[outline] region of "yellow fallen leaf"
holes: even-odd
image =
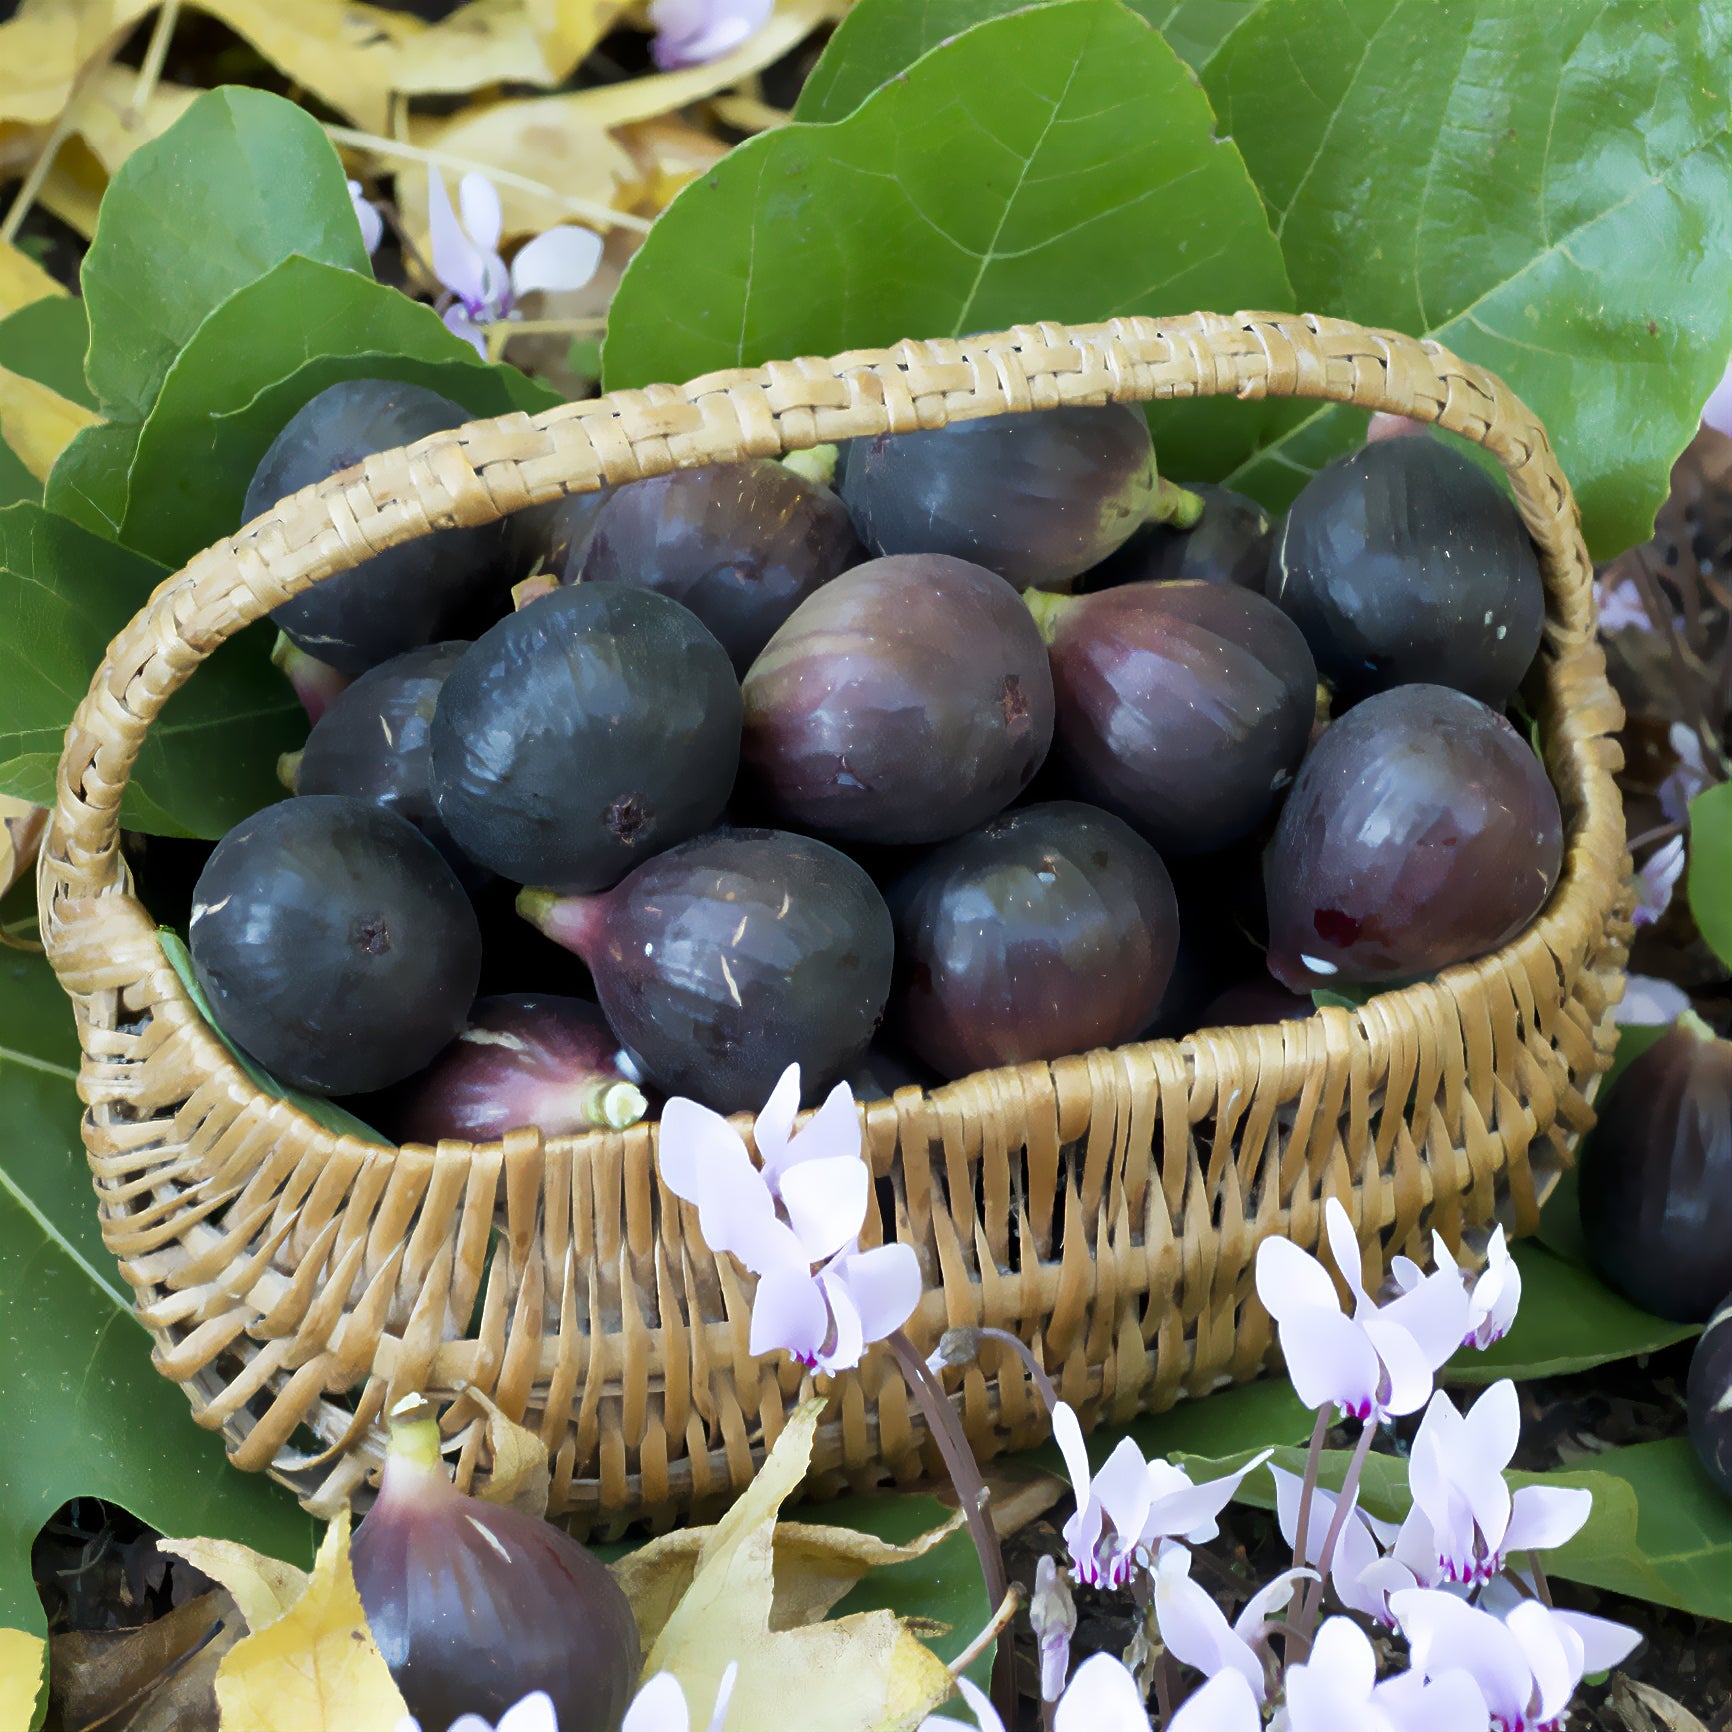
[[[539,1435],[511,1421],[484,1392],[472,1388],[467,1394],[488,1414],[488,1440],[492,1458],[490,1478],[479,1494],[484,1501],[515,1509],[537,1518],[545,1517],[551,1484],[551,1473],[547,1447]]]
[[[59,395],[49,387],[0,367],[0,436],[38,480],[45,480],[56,458],[79,431],[102,420],[96,413]]]
[[[791,1417],[751,1487],[705,1538],[691,1583],[650,1648],[643,1676],[672,1670],[690,1703],[713,1703],[723,1671],[731,1661],[739,1664],[730,1719],[744,1727],[769,1728],[789,1724],[790,1682],[798,1680],[800,1732],[906,1732],[952,1693],[948,1668],[888,1611],[875,1611],[789,1630],[773,1629],[776,1512],[809,1468],[816,1424],[826,1402],[807,1402]]]
[[[328,1527],[305,1592],[283,1616],[243,1639],[225,1656],[215,1680],[222,1732],[389,1732],[407,1709],[368,1628],[349,1562],[348,1514],[343,1510]]]
[[[26,1732],[33,1723],[37,1701],[45,1679],[46,1642],[42,1637],[12,1628],[0,1628],[0,1732]]]
[[[310,1579],[307,1572],[235,1542],[207,1538],[163,1539],[158,1541],[159,1549],[181,1557],[228,1590],[251,1631],[256,1633],[285,1615],[306,1592]]]
[[[108,176],[101,163],[83,139],[74,134],[66,139],[56,154],[53,165],[42,185],[38,201],[89,241],[94,235],[101,199],[106,189]]]
[[[201,93],[190,87],[159,80],[139,104],[140,84],[138,71],[125,66],[110,65],[92,73],[80,86],[67,112],[70,129],[84,140],[96,160],[110,177],[134,150],[165,132]]]
[[[612,27],[624,7],[625,0],[527,0],[528,22],[549,65],[561,68],[560,78],[576,66]]]
[[[801,1523],[778,1522],[773,1535],[774,1595],[770,1617],[771,1630],[788,1630],[821,1620],[871,1569],[918,1559],[950,1535],[963,1520],[959,1513],[953,1520],[900,1546],[852,1529]],[[699,1557],[716,1530],[709,1526],[678,1530],[659,1536],[618,1560],[610,1569],[633,1607],[642,1641],[652,1645],[695,1576]]]
[[[64,295],[67,291],[31,257],[9,242],[0,241],[0,318],[24,306],[49,296]]]
[[[682,188],[728,153],[728,147],[711,133],[674,115],[630,123],[615,130],[613,135],[631,156],[636,173],[620,202],[633,210],[659,214]]]
[[[34,868],[41,839],[46,827],[47,810],[12,796],[0,795],[0,896],[4,894]]]
[[[50,125],[64,111],[79,72],[101,54],[112,51],[135,20],[154,9],[157,0],[24,0],[16,15],[0,26],[0,120],[14,120],[42,126]]]

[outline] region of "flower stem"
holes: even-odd
[[[1305,1567],[1311,1561],[1304,1556],[1308,1536],[1308,1527],[1320,1470],[1321,1458],[1329,1426],[1331,1407],[1327,1403],[1318,1410],[1310,1440],[1302,1484],[1291,1568]]]
[[[1537,1551],[1529,1551],[1527,1555],[1533,1575],[1534,1583],[1538,1599],[1549,1609],[1554,1605],[1548,1581]]]
[[[1059,1402],[1054,1385],[1032,1349],[1012,1332],[992,1326],[982,1326],[975,1331],[979,1339],[996,1341],[1009,1347],[1017,1353],[1045,1404],[1050,1415]]]
[[[978,1557],[989,1603],[1000,1606],[1010,1590],[1000,1543],[988,1511],[989,1493],[955,1411],[939,1383],[904,1330],[899,1328],[885,1338],[920,1409],[952,1482]],[[1000,1640],[996,1648],[992,1673],[991,1699],[1009,1732],[1016,1732],[1017,1697],[1014,1682],[1012,1645]]]
[[[1375,1422],[1368,1417],[1362,1424],[1317,1565],[1319,1579],[1304,1596],[1298,1627],[1308,1641],[1315,1630],[1321,1611],[1334,1551],[1340,1535],[1352,1512],[1360,1480],[1376,1429]]]

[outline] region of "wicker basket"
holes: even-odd
[[[947,1326],[992,1322],[1031,1342],[1086,1422],[1121,1419],[1255,1375],[1273,1359],[1272,1329],[1252,1290],[1254,1247],[1272,1232],[1315,1245],[1325,1196],[1342,1197],[1357,1224],[1371,1283],[1397,1251],[1426,1258],[1432,1226],[1455,1246],[1498,1219],[1523,1232],[1588,1124],[1629,938],[1623,818],[1613,782],[1621,711],[1605,677],[1578,514],[1541,425],[1500,381],[1433,344],[1311,316],[1201,314],[924,343],[744,369],[470,425],[373,458],[285,501],[164,583],[114,642],[69,730],[41,872],[44,935],[81,1029],[85,1135],[104,1235],[156,1341],[155,1360],[244,1469],[267,1470],[322,1514],[359,1492],[382,1452],[381,1413],[408,1390],[439,1400],[465,1483],[489,1471],[482,1397],[541,1433],[554,1461],[551,1509],[584,1528],[712,1506],[745,1483],[801,1391],[799,1368],[748,1355],[749,1277],[702,1245],[694,1216],[658,1180],[654,1126],[549,1141],[526,1129],[492,1145],[383,1150],[329,1132],[253,1087],[190,1004],[127,880],[116,823],[126,777],[160,708],[219,643],[318,580],[437,527],[488,522],[523,505],[675,468],[1062,404],[1218,395],[1321,398],[1430,420],[1482,444],[1506,467],[1544,568],[1549,614],[1536,699],[1569,837],[1562,878],[1542,916],[1505,949],[1359,1009],[993,1071],[862,1110],[882,1218],[866,1224],[917,1249],[928,1289],[909,1331],[924,1345]],[[880,1353],[836,1383],[815,1459],[817,1490],[920,1472],[925,1434],[893,1363]],[[1012,1355],[995,1347],[958,1379],[965,1427],[982,1455],[1040,1440],[1046,1417]]]

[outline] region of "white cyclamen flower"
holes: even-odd
[[[1411,1670],[1433,1680],[1453,1671],[1467,1672],[1478,1685],[1496,1732],[1557,1732],[1577,1686],[1585,1675],[1609,1670],[1632,1652],[1642,1638],[1634,1629],[1584,1614],[1549,1608],[1535,1600],[1523,1600],[1500,1618],[1444,1590],[1417,1588],[1394,1593],[1390,1604],[1411,1651]]]
[[[1489,1717],[1484,1697],[1471,1675],[1452,1669],[1429,1681],[1417,1672],[1402,1673],[1378,1683],[1376,1654],[1367,1635],[1347,1618],[1329,1618],[1319,1629],[1305,1664],[1288,1668],[1285,1675],[1287,1732],[1487,1732]]]
[[[1670,823],[1687,823],[1689,802],[1706,787],[1710,779],[1700,736],[1694,729],[1681,722],[1674,722],[1669,729],[1668,740],[1677,762],[1675,768],[1663,779],[1656,792],[1663,814]]]
[[[537,1691],[526,1696],[505,1711],[496,1726],[474,1713],[465,1713],[449,1724],[448,1732],[558,1732],[556,1714],[552,1700],[545,1692]],[[399,1719],[395,1732],[420,1732],[419,1722],[411,1715]],[[631,1728],[629,1718],[622,1732],[660,1732],[660,1728],[647,1723],[644,1727]]]
[[[1439,1233],[1433,1233],[1433,1249],[1437,1272],[1453,1271],[1460,1277],[1470,1298],[1468,1322],[1461,1345],[1482,1350],[1507,1334],[1514,1321],[1521,1297],[1521,1273],[1509,1250],[1502,1225],[1495,1228],[1486,1248],[1486,1267],[1477,1275],[1459,1266]],[[1415,1290],[1427,1277],[1418,1265],[1401,1255],[1391,1261],[1394,1282],[1403,1293]]]
[[[1732,366],[1729,366],[1707,401],[1701,415],[1701,422],[1724,434],[1732,435]]]
[[[1675,835],[1654,851],[1636,873],[1637,901],[1631,917],[1636,926],[1655,923],[1664,915],[1670,905],[1675,887],[1685,868],[1685,842],[1682,835]]]
[[[690,1712],[682,1686],[672,1673],[664,1671],[656,1674],[641,1687],[627,1710],[619,1732],[691,1732]],[[722,1732],[738,1672],[738,1662],[729,1662],[720,1681],[712,1715],[705,1732]],[[507,1732],[502,1722],[500,1732]]]
[[[383,234],[383,218],[378,208],[364,196],[364,189],[359,181],[348,179],[346,184],[361,232],[365,249],[369,255],[373,254],[380,244]]]
[[[733,50],[769,21],[775,0],[650,0],[649,17],[656,30],[651,52],[657,66],[667,70],[709,62]]]
[[[858,1366],[867,1345],[883,1339],[905,1323],[919,1301],[922,1283],[918,1261],[911,1247],[897,1243],[860,1251],[857,1240],[871,1199],[871,1174],[860,1152],[860,1129],[851,1091],[840,1083],[798,1136],[790,1134],[801,1094],[797,1064],[786,1070],[754,1127],[764,1166],[754,1166],[743,1141],[720,1115],[680,1096],[667,1101],[658,1135],[661,1173],[670,1190],[698,1207],[700,1229],[710,1250],[730,1253],[758,1277],[748,1345],[755,1356],[782,1349],[807,1366],[833,1373]]]
[[[1259,1650],[1264,1624],[1287,1605],[1301,1580],[1316,1580],[1314,1569],[1284,1571],[1254,1596],[1231,1626],[1210,1593],[1189,1578],[1191,1555],[1185,1547],[1169,1541],[1160,1549],[1154,1571],[1156,1621],[1163,1643],[1175,1658],[1212,1678],[1228,1668],[1241,1674],[1258,1703],[1264,1702],[1267,1694],[1265,1650]]]
[[[1098,1474],[1092,1474],[1080,1425],[1070,1405],[1060,1402],[1053,1411],[1053,1431],[1072,1481],[1076,1510],[1063,1529],[1077,1581],[1092,1587],[1120,1588],[1146,1563],[1157,1542],[1179,1536],[1199,1543],[1215,1537],[1218,1517],[1244,1478],[1269,1458],[1268,1450],[1231,1475],[1196,1486],[1182,1470],[1166,1461],[1147,1462],[1131,1438],[1122,1438]]]
[[[1052,1557],[1044,1555],[1038,1560],[1034,1594],[1029,1607],[1030,1624],[1036,1639],[1040,1662],[1040,1690],[1043,1702],[1056,1702],[1063,1693],[1069,1668],[1070,1641],[1075,1632],[1077,1616],[1066,1577]]]
[[[1375,1520],[1358,1507],[1357,1499],[1339,1530],[1331,1562],[1330,1585],[1343,1605],[1385,1624],[1393,1624],[1385,1601],[1389,1585],[1377,1583],[1376,1568],[1396,1539],[1399,1525]],[[1304,1479],[1272,1465],[1270,1471],[1275,1479],[1279,1528],[1302,1565],[1318,1569],[1325,1541],[1340,1503],[1337,1495],[1321,1487],[1314,1488],[1303,1545],[1298,1538],[1298,1522]],[[1410,1572],[1394,1585],[1414,1586]]]
[[[601,239],[589,229],[568,225],[553,227],[521,246],[508,268],[497,251],[502,229],[502,211],[497,191],[481,173],[467,173],[459,184],[460,217],[453,208],[439,169],[429,168],[429,228],[434,274],[454,299],[442,316],[449,329],[486,354],[480,326],[516,316],[517,301],[533,291],[579,289],[593,278],[603,252]]]
[[[1287,1239],[1268,1238],[1258,1247],[1254,1277],[1259,1298],[1277,1324],[1283,1356],[1296,1393],[1313,1410],[1331,1404],[1363,1422],[1416,1412],[1430,1396],[1434,1372],[1453,1354],[1468,1330],[1469,1299],[1454,1269],[1439,1270],[1381,1308],[1370,1299],[1363,1286],[1359,1247],[1346,1211],[1333,1197],[1325,1205],[1325,1229],[1335,1259],[1354,1297],[1353,1315],[1343,1315],[1333,1281],[1320,1262]]]
[[[1666,1026],[1691,1007],[1691,1001],[1687,993],[1673,983],[1664,979],[1633,974],[1626,977],[1624,996],[1613,1011],[1614,1021],[1621,1026]]]

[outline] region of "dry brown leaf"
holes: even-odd
[[[52,1711],[63,1732],[83,1732],[84,1728],[124,1726],[130,1732],[152,1724],[194,1732],[198,1726],[217,1727],[213,1683],[220,1657],[241,1635],[241,1619],[231,1596],[215,1589],[170,1610],[161,1617],[131,1630],[64,1633],[51,1638],[50,1686]]]
[[[623,190],[620,202],[638,213],[658,215],[681,189],[728,153],[729,147],[711,133],[678,117],[671,116],[631,123],[615,130],[614,136],[632,157],[635,173],[630,185]]]
[[[179,1556],[223,1586],[232,1595],[249,1630],[256,1633],[287,1613],[308,1589],[308,1572],[235,1542],[207,1538],[163,1539],[158,1541],[158,1549]]]
[[[511,1421],[488,1396],[476,1388],[467,1393],[488,1415],[488,1441],[492,1456],[492,1470],[486,1486],[479,1495],[487,1502],[513,1508],[538,1519],[545,1516],[552,1481],[547,1446],[537,1434]]]
[[[988,1510],[995,1530],[1001,1539],[1009,1538],[1043,1514],[1072,1490],[1068,1480],[1024,1464],[1000,1461],[982,1466],[982,1478],[989,1494]],[[954,1508],[958,1502],[954,1490],[947,1483],[934,1489],[934,1496]]]
[[[33,869],[46,825],[47,809],[11,796],[0,794],[0,897]]]
[[[40,299],[66,293],[65,288],[27,254],[9,242],[0,241],[0,318]]]
[[[34,1634],[10,1628],[0,1628],[0,1732],[26,1732],[33,1722],[36,1703],[44,1678],[48,1647],[44,1639]]]
[[[134,21],[154,9],[157,0],[23,0],[15,16],[0,26],[0,118],[46,127],[64,111],[81,68],[115,48]]]
[[[46,385],[0,367],[0,436],[37,480],[45,480],[57,456],[80,430],[103,419],[94,412],[63,397]]]
[[[730,1718],[746,1728],[788,1725],[790,1681],[798,1680],[801,1732],[898,1732],[914,1726],[953,1691],[949,1671],[890,1612],[876,1611],[780,1631],[772,1629],[776,1513],[809,1468],[816,1423],[826,1401],[808,1401],[792,1415],[751,1486],[721,1521],[708,1531],[692,1580],[649,1649],[643,1676],[671,1670],[701,1715],[714,1700],[723,1672],[731,1661],[739,1664]]]
[[[1659,1727],[1662,1732],[1707,1732],[1706,1726],[1695,1714],[1667,1694],[1652,1686],[1619,1674],[1613,1681],[1612,1692],[1614,1701],[1633,1726]],[[1640,1716],[1627,1713],[1628,1702],[1639,1704]]]
[[[223,1732],[378,1732],[395,1726],[407,1709],[369,1631],[349,1563],[347,1510],[340,1512],[328,1528],[305,1593],[281,1618],[244,1638],[224,1657],[215,1681]]]

